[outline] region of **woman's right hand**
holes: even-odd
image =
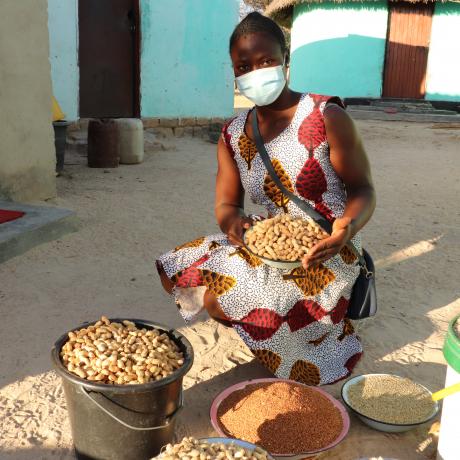
[[[253,224],[253,220],[246,216],[237,216],[232,220],[227,229],[226,233],[229,240],[233,245],[239,246],[243,246],[243,235],[244,231],[250,228]]]

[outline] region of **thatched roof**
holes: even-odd
[[[305,3],[301,0],[273,0],[270,4],[265,10],[265,14],[270,17],[276,21],[280,24],[286,27],[290,27],[292,22],[292,18],[293,8],[296,4]]]
[[[322,3],[322,0],[273,0],[265,10],[265,14],[270,17],[276,21],[280,24],[286,27],[291,27],[293,10],[293,6],[303,3]],[[363,0],[331,0],[336,3],[353,2],[360,2]],[[436,1],[434,0],[404,0],[413,3],[426,3],[429,1]],[[392,1],[397,1],[395,0],[389,0]]]

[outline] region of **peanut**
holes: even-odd
[[[174,445],[169,444],[163,448],[161,453],[154,459],[163,460],[245,460],[272,460],[272,458],[266,451],[259,447],[253,449],[241,447],[233,443],[228,444],[218,443],[211,443],[204,440],[199,440],[192,437],[184,437],[181,442]]]
[[[121,323],[112,323],[105,315],[93,325],[78,331],[71,331],[68,335],[69,339],[61,349],[60,356],[65,367],[71,372],[84,379],[109,384],[139,384],[159,380],[168,376],[184,364],[184,356],[174,341],[165,333],[153,329],[137,328],[135,324],[127,320]]]
[[[297,261],[302,259],[309,251],[313,247],[321,240],[328,237],[328,234],[325,232],[315,223],[297,218],[295,219],[287,214],[280,214],[273,218],[258,222],[246,232],[245,237],[247,248],[257,256],[264,257],[268,259],[282,261]]]

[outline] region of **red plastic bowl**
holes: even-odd
[[[298,454],[283,454],[271,453],[271,455],[284,460],[292,459],[291,460],[304,458],[307,456],[320,453],[331,449],[339,444],[347,435],[350,427],[350,421],[349,416],[344,406],[327,392],[317,387],[305,385],[288,379],[267,378],[244,381],[236,384],[222,391],[214,400],[211,406],[210,413],[210,417],[212,425],[219,435],[224,437],[228,437],[225,432],[221,429],[217,419],[217,413],[220,405],[228,396],[236,391],[244,389],[248,385],[261,383],[282,382],[290,383],[304,386],[316,391],[329,399],[334,406],[338,409],[342,417],[343,427],[341,432],[333,442],[323,448]]]

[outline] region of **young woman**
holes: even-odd
[[[334,224],[331,236],[318,243],[304,259],[295,274],[304,276],[293,279],[289,270],[271,268],[247,252],[242,245],[242,234],[252,223],[251,217],[245,215],[243,207],[245,193],[249,194],[252,201],[264,207],[270,217],[286,212],[294,216],[310,219],[297,205],[286,198],[271,180],[255,146],[251,123],[254,111],[245,111],[225,126],[218,147],[218,165],[215,208],[216,218],[223,233],[200,238],[177,247],[159,258],[157,265],[163,286],[173,295],[183,317],[189,322],[204,308],[216,320],[232,326],[258,359],[277,376],[315,385],[332,383],[345,377],[350,373],[362,354],[361,344],[346,316],[348,300],[359,272],[356,258],[345,246],[350,239],[358,249],[361,245],[358,232],[370,218],[376,204],[368,160],[355,126],[338,98],[307,93],[301,94],[290,90],[286,83],[287,50],[283,33],[276,23],[258,13],[250,13],[235,29],[230,40],[230,52],[238,89],[257,106],[257,120],[266,149],[277,172],[290,189]]]

